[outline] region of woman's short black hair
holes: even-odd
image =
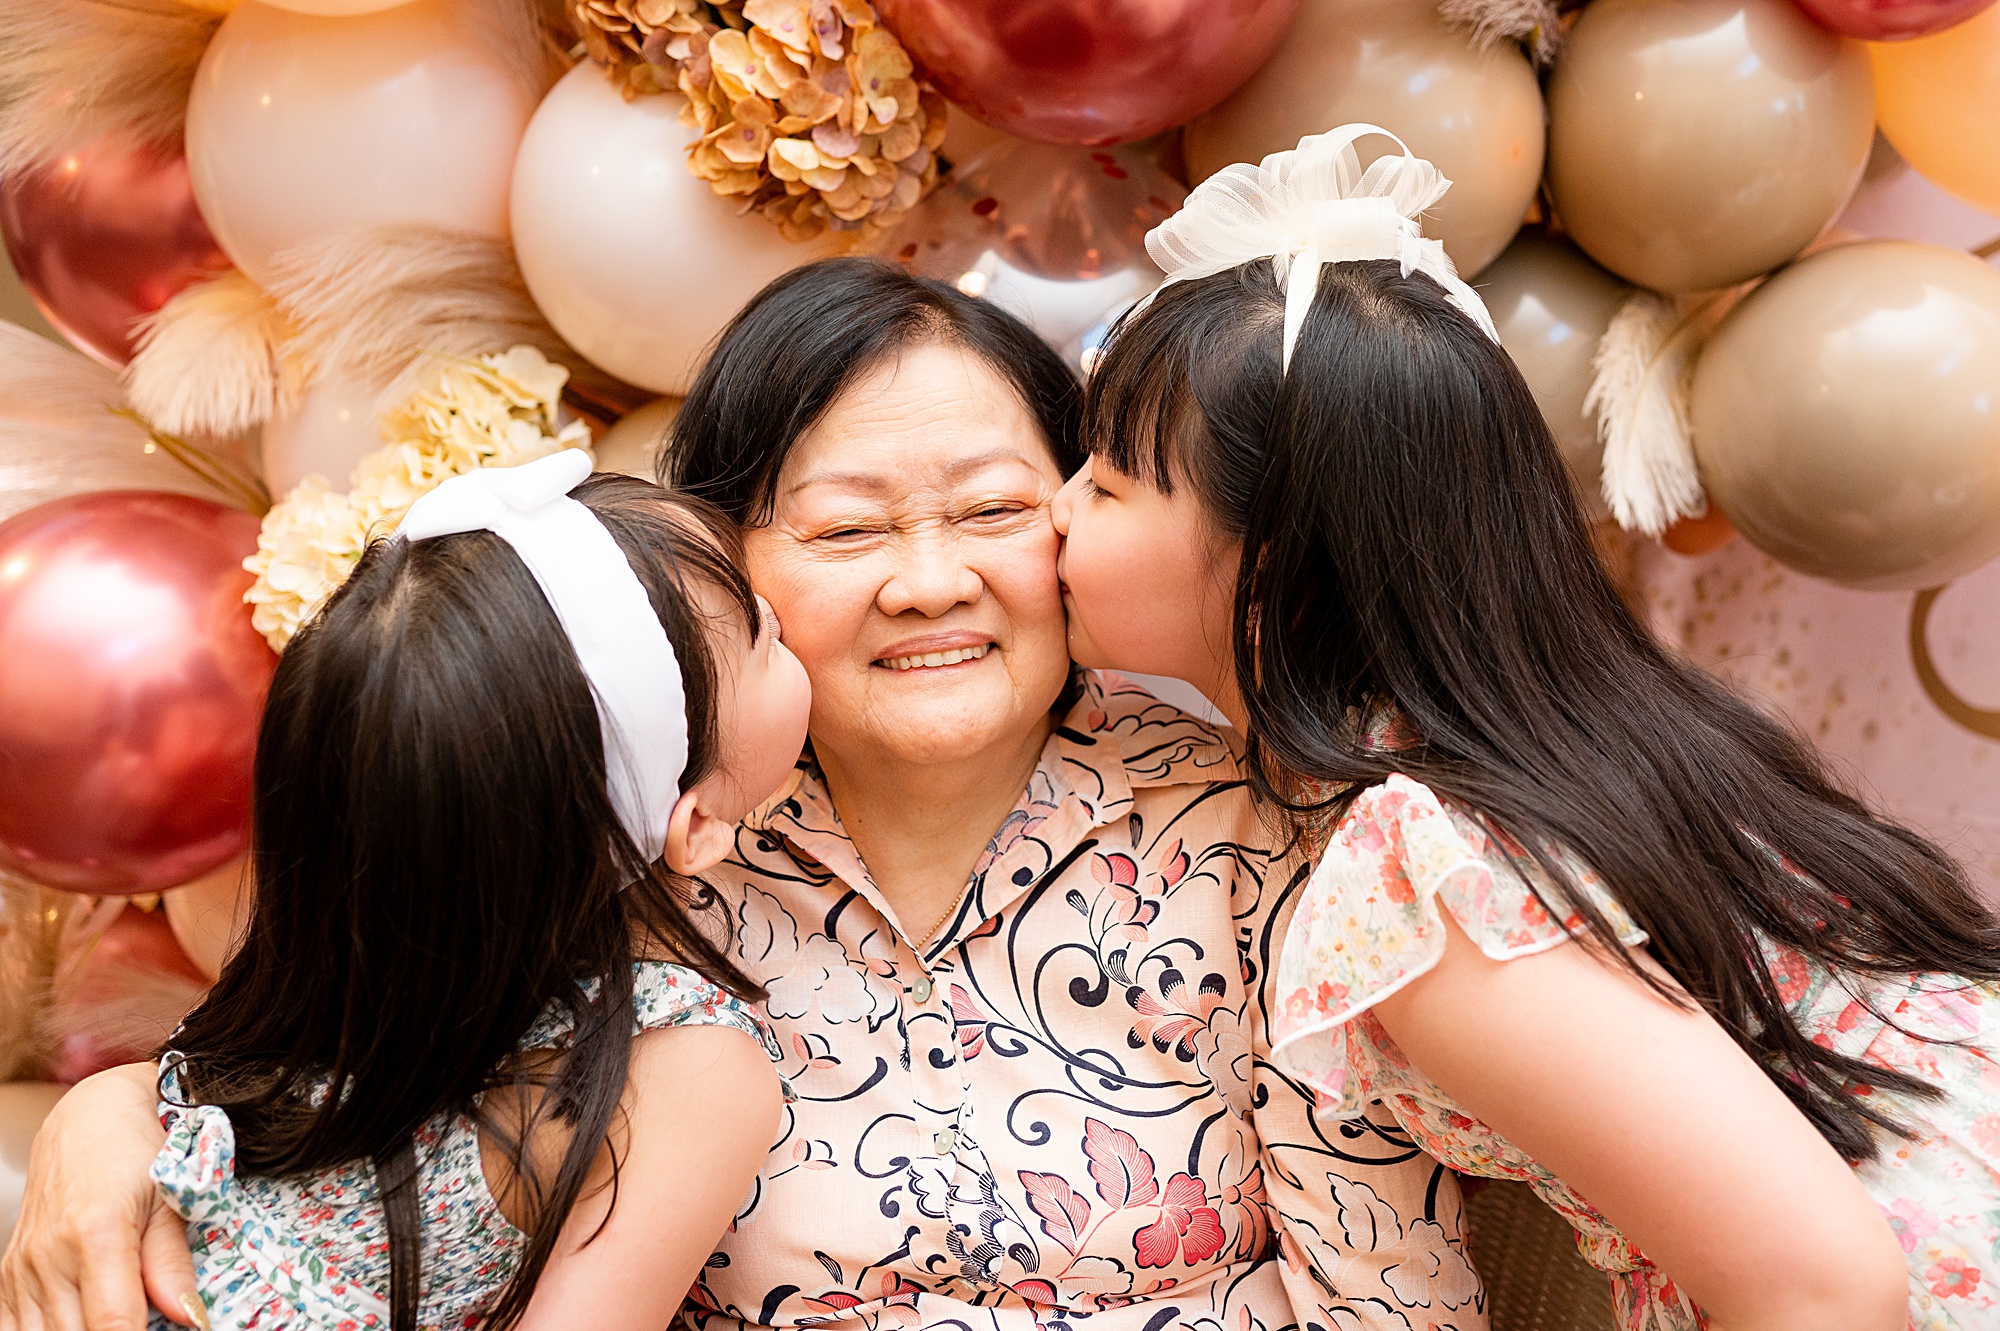
[[[914,276],[893,262],[845,257],[808,264],[778,277],[754,297],[725,329],[682,405],[660,463],[661,482],[708,500],[744,526],[768,522],[778,476],[792,447],[859,375],[904,347],[932,342],[960,346],[976,355],[1013,387],[1040,429],[1055,464],[1065,478],[1081,466],[1082,386],[1054,350],[1019,319],[946,283]]]

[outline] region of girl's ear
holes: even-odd
[[[734,845],[735,822],[717,817],[703,808],[704,787],[699,786],[682,794],[672,809],[663,857],[671,871],[684,876],[694,876],[712,867],[726,857]]]

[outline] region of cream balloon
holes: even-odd
[[[262,428],[262,472],[272,497],[282,498],[307,475],[319,474],[336,490],[346,490],[354,466],[363,455],[381,446],[376,395],[341,378],[317,381],[294,410],[268,420]]]
[[[200,64],[189,101],[186,136],[189,170],[201,212],[227,255],[255,281],[268,276],[272,256],[289,246],[354,229],[396,223],[423,223],[495,237],[507,236],[509,175],[517,145],[533,110],[535,90],[463,9],[447,0],[416,0],[376,13],[340,18],[303,15],[246,0],[222,23]]]
[[[175,939],[190,960],[211,981],[217,977],[246,929],[254,899],[244,860],[238,859],[194,881],[161,894],[161,908]]]
[[[1731,311],[1705,345],[1693,376],[1692,413],[1698,463],[1710,498],[1753,545],[1800,572],[1874,590],[1938,586],[2000,554],[2000,272],[1961,252],[1904,241],[1867,241],[1822,251],[1783,269]]]
[[[1580,14],[1550,80],[1548,182],[1555,210],[1569,234],[1599,263],[1632,282],[1661,291],[1686,292],[1724,287],[1750,279],[1799,254],[1842,209],[1861,179],[1873,139],[1873,82],[1864,48],[1815,25],[1789,0],[1597,0]]]
[[[685,393],[711,340],[744,303],[770,280],[798,265],[845,249],[840,232],[806,245],[787,242],[763,217],[742,213],[741,202],[717,196],[687,169],[684,147],[699,134],[678,121],[679,97],[655,96],[628,101],[587,61],[562,78],[540,104],[522,142],[512,181],[512,223],[516,255],[534,301],[565,340],[600,368],[640,387],[668,394]]]
[[[603,472],[618,472],[650,480],[657,480],[657,462],[678,414],[683,399],[673,396],[664,396],[645,403],[617,420],[595,444],[596,470]]]
[[[1631,288],[1590,261],[1569,243],[1535,232],[1525,232],[1478,278],[1477,287],[1491,314],[1502,343],[1531,389],[1568,463],[1586,511],[1596,517],[1606,512],[1600,488],[1602,447],[1594,418],[1585,413],[1583,403],[1593,377],[1593,360],[1597,345]]]
[[[0,1246],[7,1244],[17,1219],[22,1199],[30,1146],[43,1121],[69,1087],[51,1082],[16,1082],[0,1084]]]
[[[1253,161],[1295,146],[1300,138],[1355,121],[1377,124],[1401,137],[1415,155],[1430,160],[1454,183],[1444,199],[1424,216],[1424,233],[1441,240],[1462,275],[1476,274],[1507,248],[1534,198],[1544,157],[1544,112],[1536,75],[1516,46],[1503,42],[1481,51],[1423,0],[1304,0],[1290,32],[1264,66],[1229,99],[1186,126],[1184,148],[1190,181],[1197,183],[1233,161]],[[1379,139],[1357,145],[1365,160],[1394,149]]]

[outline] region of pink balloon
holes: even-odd
[[[877,0],[877,11],[946,96],[992,127],[1019,137],[1059,144],[1108,145],[1146,138],[1188,121],[1220,102],[1253,74],[1284,37],[1300,0]]]
[[[203,499],[155,492],[115,490],[56,499],[0,524],[0,864],[46,886],[107,896],[157,891],[189,881],[241,853],[246,843],[251,764],[258,722],[275,659],[253,627],[241,597],[252,579],[240,564],[256,547],[258,519]]]
[[[1873,41],[1897,41],[1926,36],[1955,26],[1986,10],[1995,0],[1797,0],[1803,10],[1823,26],[1844,36]]]
[[[0,180],[0,233],[23,285],[46,317],[73,343],[108,366],[120,367],[132,357],[135,324],[200,277],[230,266],[195,205],[185,158],[179,151],[100,139],[37,171]]]

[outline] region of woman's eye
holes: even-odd
[[[853,527],[840,527],[821,533],[818,539],[827,540],[838,540],[858,538],[870,534],[868,529]]]
[[[1020,511],[1019,506],[1009,503],[987,505],[975,510],[968,515],[968,520],[988,519],[1009,516]]]

